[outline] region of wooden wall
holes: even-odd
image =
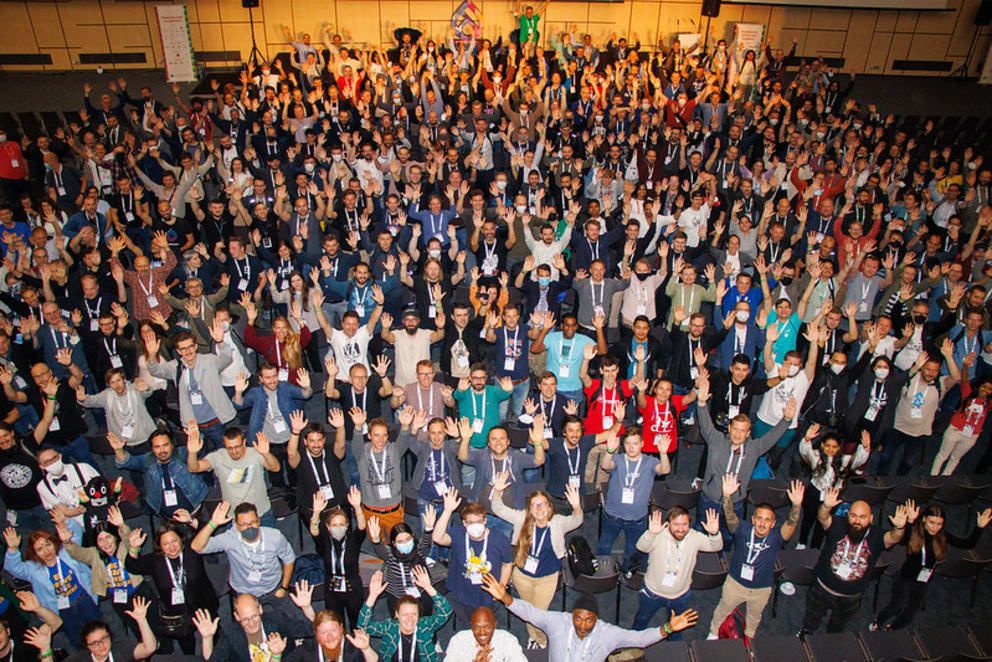
[[[971,72],[978,72],[992,36],[992,28],[982,28],[977,35],[972,22],[981,0],[948,0],[951,9],[943,12],[783,7],[724,3],[720,17],[712,21],[710,40],[732,36],[732,24],[737,21],[764,23],[777,44],[787,47],[793,38],[798,39],[798,55],[845,57],[844,71],[877,74],[920,74],[893,69],[895,60],[950,61],[955,67],[963,62],[972,44]],[[161,67],[161,53],[154,9],[155,2],[140,0],[35,0],[0,3],[0,23],[6,27],[0,46],[0,71],[93,70],[97,64],[80,64],[79,53],[145,53],[145,63],[103,65],[105,69]],[[444,36],[456,0],[262,0],[262,8],[254,10],[255,36],[263,53],[269,56],[286,49],[281,27],[287,25],[296,35],[307,31],[316,36],[323,25],[347,34],[357,43],[389,45],[394,27],[410,25],[438,38]],[[555,1],[550,5],[542,22],[544,35],[573,25],[602,44],[615,32],[626,36],[636,32],[647,47],[677,32],[699,31],[701,0],[626,0],[622,3]],[[231,51],[246,56],[251,46],[249,13],[238,0],[188,0],[187,5],[195,51]],[[514,26],[509,0],[477,0],[483,9],[486,36],[507,35]],[[9,64],[10,55],[48,54],[52,64]],[[214,55],[207,66],[235,65]]]

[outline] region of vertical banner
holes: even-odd
[[[681,47],[686,51],[690,51],[693,47],[702,45],[701,33],[697,32],[685,32],[677,34]]]
[[[979,84],[988,85],[992,84],[992,42],[990,42],[989,49],[986,55],[978,81]]]
[[[754,50],[756,54],[760,54],[764,41],[765,26],[763,24],[743,23],[736,23],[734,28],[735,34],[735,51],[738,46],[743,45],[745,53],[748,50]]]
[[[455,10],[452,15],[451,24],[455,41],[470,43],[482,37],[482,9],[472,0],[464,0]]]
[[[165,67],[168,82],[191,82],[197,80],[197,75],[186,9],[185,5],[156,5],[155,9],[158,23]]]

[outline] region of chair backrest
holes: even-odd
[[[886,485],[882,485],[870,482],[849,482],[842,491],[841,497],[844,502],[850,503],[859,500],[866,501],[869,505],[874,506],[884,503],[889,494],[896,487],[892,484]]]
[[[759,636],[751,640],[751,649],[755,662],[805,662],[809,659],[800,639],[790,635],[772,635],[770,636]]]
[[[950,578],[969,578],[978,575],[987,566],[992,563],[992,559],[977,559],[965,556],[939,563],[935,568],[934,572],[939,575]]]
[[[929,502],[940,486],[937,484],[918,482],[921,477],[908,477],[897,484],[888,495],[888,500],[898,503],[903,503],[908,499],[914,500],[917,506],[922,506]]]
[[[867,659],[856,636],[850,632],[838,633],[808,635],[805,639],[812,662],[866,662]]]
[[[986,487],[982,485],[975,485],[969,482],[963,477],[950,476],[933,495],[933,499],[949,505],[954,505],[969,504],[976,500],[981,493]]]
[[[920,645],[925,656],[933,658],[948,658],[960,655],[968,655],[974,657],[981,657],[981,653],[963,628],[955,626],[931,627],[917,627],[912,628],[913,633]]]
[[[104,456],[114,455],[115,451],[110,444],[106,436],[107,435],[90,435],[85,437],[92,453]]]
[[[519,449],[523,449],[527,448],[529,441],[529,435],[530,431],[527,429],[516,427],[508,427],[509,444],[512,448]]]
[[[902,659],[921,659],[923,655],[913,638],[907,630],[882,630],[874,632],[860,632],[858,636],[872,662],[881,662]]]
[[[750,481],[747,500],[749,504],[756,505],[763,503],[769,503],[776,509],[787,505],[789,501],[785,486],[776,479],[758,479]]]
[[[696,662],[750,662],[750,658],[741,639],[718,639],[716,640],[696,640],[691,643],[691,649]]]
[[[688,645],[682,641],[663,641],[644,649],[644,662],[691,662],[691,659]]]
[[[706,590],[714,588],[723,584],[728,572],[726,563],[720,553],[708,552],[700,552],[697,556],[697,561],[694,569],[691,586],[693,590]]]
[[[568,564],[564,564],[567,585],[577,590],[595,594],[607,592],[617,588],[620,575],[618,566],[612,557],[599,556],[598,560],[599,568],[595,575],[582,575],[578,577],[573,577],[568,569]]]

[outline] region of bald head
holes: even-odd
[[[256,598],[249,594],[242,594],[237,597],[234,602],[234,618],[239,621],[246,633],[254,634],[261,630],[261,616],[263,611],[261,606]]]
[[[470,622],[470,626],[474,637],[479,647],[484,648],[489,645],[496,627],[496,622],[494,614],[490,608],[486,607],[478,607],[473,611]]]
[[[848,521],[851,532],[863,534],[871,524],[873,520],[873,513],[869,504],[864,501],[860,500],[852,503],[848,513]]]

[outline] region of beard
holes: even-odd
[[[853,525],[849,525],[847,538],[851,543],[856,544],[860,543],[864,538],[867,532],[867,527],[857,527]]]

